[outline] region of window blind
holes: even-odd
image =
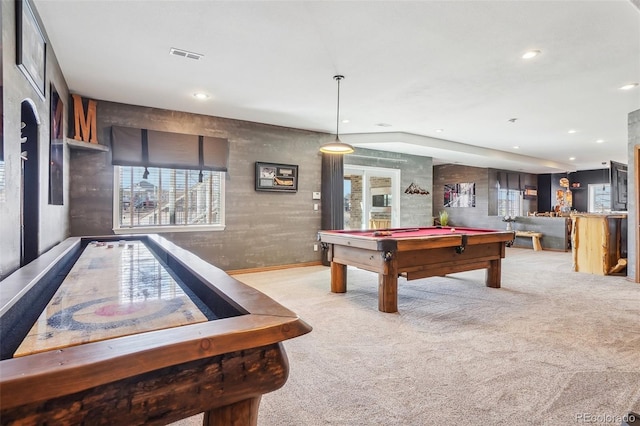
[[[202,136],[126,127],[112,126],[112,165],[151,167],[198,170],[222,171],[226,172],[228,168],[229,143],[227,139],[207,136]]]

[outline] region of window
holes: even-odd
[[[611,201],[610,184],[588,184],[589,197],[588,195],[589,203],[589,213],[609,213],[611,210]]]
[[[174,232],[224,229],[224,172],[202,171],[202,180],[198,170],[190,170],[155,168],[148,167],[148,175],[145,179],[145,167],[114,166],[114,229],[115,233],[150,232]]]
[[[522,194],[520,190],[508,189],[498,189],[498,216],[522,216]]]

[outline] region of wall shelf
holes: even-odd
[[[71,149],[88,150],[100,152],[109,152],[109,147],[104,145],[93,143],[78,141],[73,139],[65,138],[65,142],[69,147]]]

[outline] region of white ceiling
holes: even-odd
[[[433,157],[436,163],[448,162],[542,173],[601,168],[604,161],[627,162],[627,114],[640,108],[640,87],[627,91],[618,90],[622,85],[640,81],[640,11],[630,0],[498,1],[176,1],[34,0],[71,91],[90,98],[224,117],[335,134],[337,87],[333,75],[344,74],[340,92],[340,116],[351,121],[340,124],[340,138],[357,146]],[[199,61],[169,55],[172,46],[205,55]],[[539,56],[526,62],[520,56],[530,48],[543,51]],[[199,102],[192,95],[201,90],[211,97]]]

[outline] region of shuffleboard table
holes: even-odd
[[[486,286],[496,288],[501,287],[501,259],[505,257],[506,246],[514,240],[514,232],[460,227],[423,227],[419,228],[398,228],[383,230],[341,230],[319,231],[319,239],[327,251],[328,259],[331,263],[331,292],[344,293],[347,289],[347,264],[379,274],[378,292],[379,300],[378,307],[380,311],[390,313],[397,312],[398,288],[398,276],[402,275],[408,280],[438,276],[459,272],[486,268]]]
[[[261,395],[279,389],[287,380],[289,368],[282,341],[310,332],[311,327],[289,310],[262,293],[240,282],[189,252],[156,235],[69,238],[0,282],[0,418],[3,425],[78,424],[166,424],[203,412],[205,425],[256,425]]]

